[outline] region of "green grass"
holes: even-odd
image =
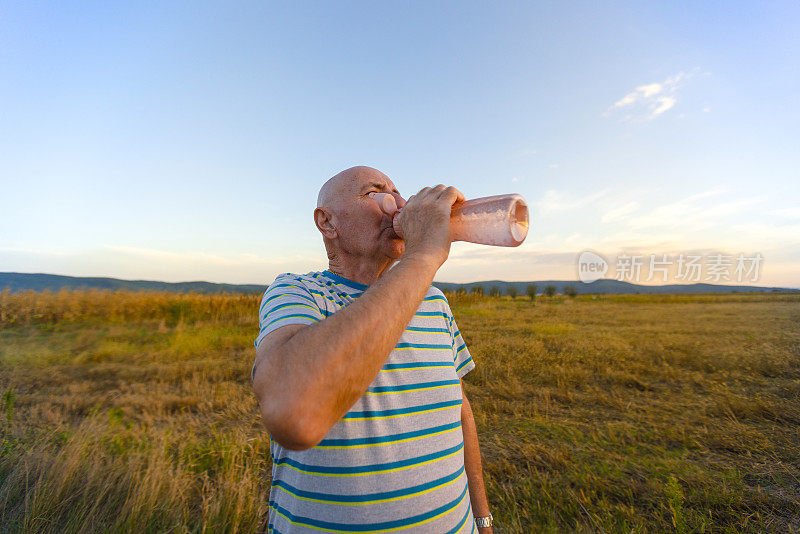
[[[800,532],[800,297],[792,295],[642,295],[564,298],[516,299],[449,295],[456,319],[478,366],[465,379],[478,426],[490,503],[503,532],[764,532]],[[269,487],[268,438],[260,422],[249,381],[258,296],[217,296],[84,292],[0,296],[0,532],[140,531],[145,532],[256,532],[263,526]]]

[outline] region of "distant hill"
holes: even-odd
[[[46,274],[12,273],[0,273],[0,290],[9,289],[13,292],[27,290],[42,291],[46,290],[55,291],[62,289],[99,289],[114,290],[216,293],[226,292],[233,293],[255,293],[264,291],[267,286],[251,284],[222,284],[199,281],[174,283],[154,281],[136,280],[122,280],[114,278],[90,277],[75,277]]]
[[[28,290],[41,291],[57,291],[61,289],[94,289],[144,291],[191,292],[204,293],[260,293],[266,289],[267,284],[222,284],[200,281],[175,283],[139,280],[124,280],[113,278],[75,277],[46,274],[14,273],[0,273],[0,290],[9,289],[13,292]],[[434,282],[435,286],[442,290],[454,291],[461,287],[469,291],[476,286],[482,286],[485,294],[488,294],[492,287],[498,287],[501,293],[506,294],[510,286],[516,287],[518,294],[524,297],[528,284],[536,284],[538,293],[542,293],[548,285],[555,286],[557,293],[564,293],[567,286],[573,286],[578,294],[692,293],[770,292],[800,291],[796,289],[773,287],[722,285],[700,283],[683,285],[677,284],[654,286],[639,285],[612,279],[603,279],[587,284],[576,281],[553,281],[511,282],[495,280],[462,284],[442,282]]]
[[[579,281],[563,281],[552,280],[527,282],[487,281],[462,284],[436,282],[435,285],[442,290],[456,290],[460,287],[464,287],[469,293],[474,286],[482,286],[484,293],[488,294],[492,287],[499,287],[501,294],[506,294],[510,286],[514,286],[520,296],[525,296],[528,284],[536,284],[538,294],[542,294],[546,287],[551,285],[556,288],[556,293],[564,294],[566,286],[573,286],[578,294],[620,294],[677,293],[681,294],[698,293],[762,292],[794,292],[800,290],[787,288],[754,286],[721,285],[704,283],[686,284],[676,284],[652,286],[636,284],[612,279],[602,279],[589,283],[583,283]]]

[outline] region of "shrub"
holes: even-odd
[[[530,298],[532,302],[535,299],[537,288],[536,284],[528,284],[526,288],[526,293]]]

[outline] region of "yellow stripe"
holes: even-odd
[[[383,442],[340,446],[316,446],[315,449],[336,449],[340,450],[345,449],[363,448],[370,447],[387,445],[401,443],[437,436],[460,429],[462,427],[458,426],[455,428],[441,431],[421,436],[417,436],[394,441]]]
[[[328,300],[334,303],[336,303],[335,299],[326,295],[321,291],[309,289],[305,287],[292,284],[286,284],[286,286],[298,288],[308,292],[312,294],[312,295],[316,295]],[[309,282],[319,286],[319,283],[315,280],[310,280]]]
[[[470,495],[468,490],[459,502],[452,508],[425,520],[415,523],[401,526],[390,529],[386,529],[369,531],[358,531],[363,533],[370,534],[386,532],[393,532],[428,523],[450,513],[461,506],[466,498]],[[293,521],[283,514],[276,510],[276,513],[293,525],[297,524],[316,530],[326,532],[333,532],[341,534],[349,534],[353,531],[331,530],[320,527],[313,526],[303,523]]]
[[[286,466],[298,472],[315,476],[334,477],[342,477],[367,476],[377,474],[387,474],[426,465],[449,458],[463,451],[463,447],[456,451],[440,458],[436,458],[416,464],[384,470],[380,470],[360,473],[318,473],[304,470],[288,464],[283,464]]]
[[[309,291],[312,295],[316,295],[329,301],[335,303],[333,304],[337,304],[336,300],[334,298],[330,297],[319,291],[315,290],[309,290]]]
[[[278,310],[277,308],[269,311],[266,315],[268,316],[273,313],[292,308],[303,307],[311,309],[319,312],[319,308],[310,305],[302,304],[294,304],[290,305],[279,305],[281,306]]]
[[[408,413],[396,414],[387,416],[369,417],[358,417],[343,419],[343,421],[375,420],[390,419],[400,417],[429,413],[447,409],[456,408],[459,406],[446,406],[444,407],[434,408],[426,410]]]
[[[428,366],[411,367],[396,369],[389,369],[387,370],[381,369],[380,372],[392,372],[403,371],[414,370],[427,369],[431,369],[448,368],[453,366],[449,364],[442,364],[444,365]],[[448,349],[441,349],[444,350],[450,350]]]
[[[452,348],[446,347],[448,348],[426,347],[396,347],[392,350],[398,351],[405,350],[431,350],[452,351]]]
[[[455,479],[432,488],[418,492],[406,495],[384,499],[378,499],[370,501],[360,502],[346,502],[331,500],[325,500],[306,497],[302,497],[282,487],[277,488],[299,499],[317,503],[338,505],[345,506],[353,506],[364,505],[388,502],[400,500],[425,494],[444,487],[454,483],[461,479],[461,475]]]
[[[397,394],[401,394],[419,391],[431,390],[448,387],[460,387],[460,384],[449,384],[445,385],[435,386],[424,388],[410,389],[399,391],[373,392],[366,391],[364,395],[378,395]]]

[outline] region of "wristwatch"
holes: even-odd
[[[475,517],[475,523],[477,527],[482,528],[489,527],[493,526],[493,517],[491,513],[486,517]]]

